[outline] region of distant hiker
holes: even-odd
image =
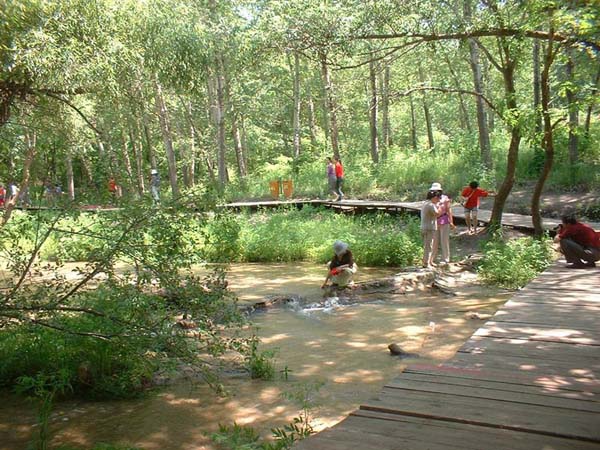
[[[497,195],[489,190],[489,192],[479,188],[479,183],[476,181],[472,181],[469,185],[462,190],[461,195],[463,198],[462,204],[464,208],[465,217],[468,233],[476,233],[478,225],[477,215],[481,197],[493,196]]]
[[[19,199],[18,201],[21,207],[29,207],[31,204],[30,196],[29,191],[29,186],[27,186],[19,192]]]
[[[16,204],[18,198],[19,190],[15,182],[13,181],[9,183],[8,187],[8,191],[6,197],[6,201],[7,203],[12,202]]]
[[[115,202],[118,195],[118,187],[116,181],[114,177],[110,177],[109,181],[108,182],[108,189],[111,203]]]
[[[439,211],[439,215],[437,219],[437,230],[435,234],[432,252],[431,260],[435,261],[438,251],[438,245],[441,245],[442,255],[442,260],[441,262],[446,264],[450,262],[450,229],[455,228],[451,209],[451,201],[449,197],[444,194],[440,183],[433,183],[429,190],[437,193],[439,197],[439,202],[437,205]]]
[[[337,179],[335,171],[335,166],[332,158],[328,156],[327,161],[327,168],[326,170],[328,182],[328,187],[329,191],[335,195],[336,199],[338,198],[337,191]]]
[[[341,159],[339,156],[334,157],[335,161],[336,188],[336,193],[339,197],[335,201],[341,201],[344,195],[341,189],[344,181],[344,171]]]
[[[6,190],[2,184],[0,182],[0,208],[3,208],[5,204],[6,192]]]
[[[150,187],[151,185],[151,193],[153,200],[155,204],[159,204],[160,202],[160,177],[158,172],[156,169],[152,169],[151,172]]]
[[[354,261],[352,253],[349,249],[348,244],[340,240],[336,240],[333,245],[334,255],[332,259],[328,264],[328,272],[325,280],[321,287],[321,288],[325,288],[331,279],[331,285],[337,287],[345,287],[351,284],[353,276],[357,271],[357,267]]]
[[[44,197],[48,205],[53,206],[55,201],[55,192],[53,187],[51,183],[49,182],[45,182],[44,185]]]
[[[439,194],[435,191],[429,191],[427,192],[426,200],[421,209],[421,226],[420,226],[424,249],[422,264],[423,268],[431,268],[433,265],[433,250],[434,242],[438,226],[437,219],[440,215],[440,210],[437,206],[440,200]]]
[[[600,233],[589,226],[577,221],[575,215],[562,215],[562,223],[559,227],[558,233],[554,239],[554,241],[560,244],[560,250],[564,255],[567,262],[567,267],[575,269],[596,266],[595,262],[600,260]]]

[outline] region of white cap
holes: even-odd
[[[333,249],[335,254],[338,256],[340,256],[345,253],[348,248],[348,244],[342,241],[338,240],[336,240],[333,245]]]
[[[158,174],[158,171],[155,169],[151,169],[151,174],[153,175]]]
[[[441,191],[442,189],[442,188],[441,184],[436,182],[432,184],[429,190],[432,191]]]

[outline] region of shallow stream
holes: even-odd
[[[134,446],[145,449],[215,449],[205,432],[217,431],[219,423],[249,425],[268,436],[270,427],[283,426],[299,414],[300,406],[284,396],[318,383],[320,388],[309,389],[313,425],[316,431],[333,425],[375,394],[384,384],[394,378],[409,364],[432,365],[451,358],[456,351],[483,322],[469,317],[468,311],[491,314],[507,299],[507,294],[494,294],[488,287],[464,286],[453,296],[434,291],[417,291],[405,294],[377,294],[346,300],[337,297],[325,298],[319,287],[324,277],[323,269],[306,264],[235,265],[229,274],[230,286],[240,297],[242,303],[259,301],[266,295],[300,295],[301,303],[271,308],[251,316],[262,342],[260,350],[276,350],[275,365],[278,371],[275,381],[250,380],[247,376],[235,376],[223,380],[231,396],[221,398],[204,385],[183,382],[166,387],[142,399],[104,402],[68,401],[56,405],[51,421],[52,445],[66,444],[87,448],[101,442]],[[36,412],[33,405],[16,396],[10,395],[0,403],[0,450],[25,449],[36,429]],[[371,280],[393,275],[397,270],[360,268],[358,281]],[[406,351],[417,353],[419,358],[401,359],[390,355],[387,345],[399,342]]]

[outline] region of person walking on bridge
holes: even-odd
[[[554,239],[555,242],[559,243],[561,252],[563,253],[567,262],[567,267],[576,269],[596,266],[595,262],[600,260],[600,233],[589,226],[577,221],[576,215],[562,215],[562,225],[559,225],[558,233]]]
[[[344,171],[341,159],[339,156],[334,157],[335,161],[336,188],[336,192],[339,197],[335,201],[340,201],[343,199],[344,195],[341,189],[344,181]]]
[[[479,183],[476,181],[472,181],[469,185],[462,190],[461,195],[463,198],[463,202],[461,202],[464,208],[465,219],[467,227],[468,234],[475,234],[477,231],[478,223],[477,216],[481,197],[494,196],[497,194],[479,188]]]

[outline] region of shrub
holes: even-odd
[[[515,239],[504,242],[500,236],[496,236],[484,245],[484,258],[478,269],[479,275],[486,281],[507,288],[520,288],[533,279],[548,266],[552,256],[552,250],[549,239],[538,240],[530,237]]]

